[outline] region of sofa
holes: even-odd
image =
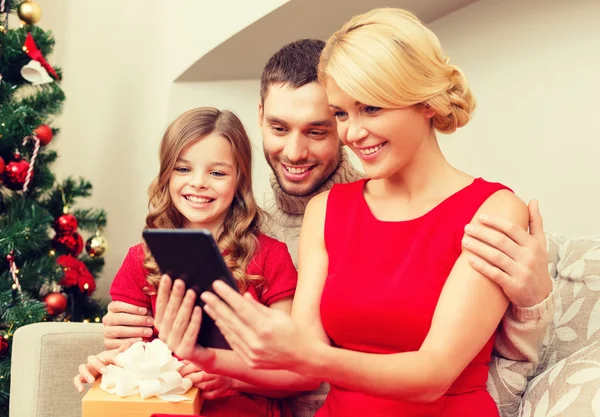
[[[532,417],[545,416],[600,417],[600,236],[567,239],[547,234],[550,274],[554,281],[556,304],[555,314],[544,339],[539,362],[535,369],[523,363],[499,360],[489,378],[488,389],[499,405],[499,409],[503,417]],[[77,393],[72,384],[78,365],[85,362],[88,355],[100,352],[103,348],[102,324],[64,323],[37,323],[20,328],[14,333],[10,403],[10,417],[81,417],[81,394]]]
[[[600,417],[600,236],[565,239],[559,236],[547,235],[547,247],[549,259],[549,272],[554,281],[555,313],[543,340],[539,362],[533,370],[526,364],[496,358],[497,363],[490,374],[488,389],[498,404],[502,417],[568,417]]]

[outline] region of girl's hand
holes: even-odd
[[[177,279],[173,284],[170,278],[164,274],[160,282],[157,295],[155,320],[156,326],[159,331],[159,338],[168,345],[175,355],[182,359],[187,359],[193,362],[203,369],[208,371],[214,366],[215,354],[213,350],[207,349],[196,344],[197,337],[200,330],[202,314],[200,307],[195,306],[197,296],[193,290],[185,290],[185,285],[182,280]]]
[[[300,373],[309,360],[316,356],[317,341],[313,339],[309,333],[298,326],[291,316],[281,311],[269,308],[259,303],[248,293],[243,297],[221,281],[216,281],[213,286],[214,290],[225,302],[211,292],[204,292],[200,297],[206,304],[204,309],[215,321],[221,332],[235,352],[240,355],[249,367],[257,369],[285,369]]]
[[[104,351],[97,355],[92,355],[88,357],[88,362],[79,366],[79,374],[74,377],[74,385],[78,392],[84,392],[84,383],[93,383],[100,374],[106,373],[106,366],[110,364],[115,364],[116,356],[127,349],[132,345],[132,341],[127,341],[118,348]]]
[[[210,400],[222,397],[226,392],[232,389],[232,379],[221,375],[211,374],[206,373],[193,363],[185,360],[186,366],[179,371],[182,376],[190,379],[195,387],[201,390],[201,397],[205,399]]]

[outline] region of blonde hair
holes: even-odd
[[[380,8],[354,17],[329,38],[321,56],[319,66],[319,80],[325,84],[328,77],[333,78],[340,88],[353,98],[365,104],[386,108],[399,108],[424,103],[436,112],[431,123],[441,133],[451,133],[468,122],[476,104],[463,73],[458,67],[451,65],[444,55],[438,39],[415,15],[402,9]]]
[[[160,166],[159,173],[149,188],[149,212],[146,218],[146,228],[180,228],[183,224],[183,218],[172,202],[169,191],[169,180],[179,155],[186,147],[211,134],[217,134],[227,139],[231,144],[237,168],[237,190],[224,222],[222,232],[217,241],[220,249],[224,254],[225,261],[242,292],[246,290],[252,281],[261,281],[263,277],[246,275],[246,268],[251,261],[258,247],[258,237],[264,214],[255,201],[252,190],[251,168],[252,164],[251,156],[252,152],[250,141],[240,119],[233,113],[226,110],[221,111],[211,107],[202,107],[187,111],[174,120],[167,128],[162,139],[159,152]],[[145,258],[144,266],[148,272],[147,280],[151,287],[148,292],[155,291],[160,280],[160,273],[157,263],[144,243]]]

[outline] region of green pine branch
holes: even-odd
[[[41,203],[55,218],[63,214],[63,209],[65,205],[71,207],[80,198],[90,197],[92,188],[91,182],[80,177],[77,181],[71,177],[67,177],[62,183],[55,187]]]
[[[6,356],[0,359],[0,416],[7,417],[9,414],[9,404],[10,382],[10,374],[11,356],[9,351]]]
[[[93,258],[87,255],[84,255],[79,258],[86,266],[87,268],[94,277],[97,277],[102,270],[105,263],[104,257],[97,257]]]
[[[12,333],[22,326],[39,322],[44,321],[47,315],[46,307],[44,303],[40,301],[31,299],[27,299],[24,297],[21,301],[16,303],[11,308],[4,310],[1,321],[12,324]]]
[[[63,277],[63,272],[60,266],[56,262],[56,257],[49,255],[50,249],[40,257],[27,259],[20,264],[17,258],[16,262],[19,271],[18,278],[22,289],[33,296],[38,296],[40,290],[44,284],[59,283]],[[7,279],[0,283],[0,290],[11,288],[12,284],[12,278],[9,274]]]
[[[33,133],[36,128],[45,123],[50,116],[57,115],[61,112],[65,98],[64,93],[58,84],[52,83],[29,88],[36,93],[16,100],[9,101],[0,105],[0,134],[2,134],[2,141],[0,141],[0,154],[12,153],[15,149],[19,149],[22,154],[30,156],[33,148],[33,144],[23,145],[23,139]],[[40,151],[44,152],[46,148],[42,147]],[[4,77],[3,79],[1,85],[5,84]]]
[[[0,217],[0,230],[2,230],[0,237],[0,254],[3,258],[13,250],[16,258],[33,255],[37,253],[42,253],[47,246],[48,234],[48,228],[54,218],[33,200],[18,195],[4,201],[5,207],[5,214]]]
[[[71,213],[77,218],[79,229],[90,233],[94,233],[98,228],[102,228],[106,226],[106,213],[103,209],[78,208]]]

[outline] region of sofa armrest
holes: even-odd
[[[10,417],[80,417],[82,395],[76,391],[73,385],[73,379],[80,364],[87,362],[87,357],[91,354],[96,354],[104,350],[103,339],[103,324],[97,324],[50,322],[44,322],[24,326],[18,329],[13,336],[11,366]]]

